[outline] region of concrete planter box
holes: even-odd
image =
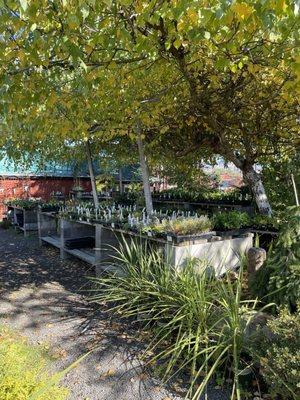
[[[39,212],[39,228],[40,242],[50,243],[60,249],[61,259],[65,259],[71,255],[76,257],[96,267],[96,275],[100,275],[103,271],[108,270],[116,271],[112,258],[115,254],[114,248],[118,248],[123,237],[127,241],[135,240],[148,245],[153,248],[161,250],[166,258],[166,261],[178,268],[183,268],[190,260],[195,258],[199,259],[199,269],[202,265],[212,267],[215,271],[216,275],[220,275],[229,269],[235,269],[241,264],[241,258],[253,244],[253,234],[249,233],[241,234],[235,237],[227,236],[216,236],[214,232],[205,233],[201,235],[175,238],[172,237],[170,241],[152,236],[145,235],[120,229],[110,226],[104,226],[95,223],[84,221],[73,221],[62,218],[58,220],[58,225],[53,214]],[[80,238],[87,236],[95,238],[95,248],[69,249],[65,248],[65,239]]]
[[[184,242],[177,245],[173,244],[168,244],[167,256],[170,263],[178,267],[184,267],[188,261],[188,260],[196,258],[201,260],[201,263],[206,266],[210,266],[214,268],[216,275],[221,275],[230,269],[235,269],[240,266],[242,257],[246,254],[249,248],[253,246],[253,233],[247,233],[236,237],[228,237],[214,236],[207,240],[205,239],[196,243],[192,243]]]
[[[201,260],[199,264],[212,267],[215,271],[216,275],[221,275],[230,269],[235,269],[241,265],[241,258],[245,255],[249,248],[253,246],[253,233],[248,233],[242,234],[236,237],[225,237],[213,235],[212,232],[203,235],[193,236],[193,240],[179,241],[177,244],[173,239],[169,241],[167,240],[140,234],[132,232],[124,231],[120,229],[114,229],[110,227],[102,227],[102,239],[103,245],[102,250],[105,254],[105,243],[118,248],[119,240],[123,237],[127,240],[138,240],[142,243],[146,242],[151,246],[155,248],[161,249],[164,253],[167,262],[179,268],[183,268],[188,263],[190,259],[197,258]],[[110,257],[113,253],[110,246]]]

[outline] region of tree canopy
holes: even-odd
[[[286,0],[246,1],[212,0],[113,1],[109,0],[2,0],[0,15],[0,62],[2,143],[15,158],[24,148],[30,152],[64,149],[63,143],[91,140],[100,147],[111,142],[128,144],[136,138],[136,123],[140,123],[147,154],[154,164],[175,157],[183,163],[211,160],[218,154],[241,169],[247,182],[254,192],[260,212],[270,213],[270,207],[259,175],[254,168],[255,163],[267,164],[273,159],[293,157],[299,142],[299,84],[300,80],[299,31],[299,8],[296,1]]]

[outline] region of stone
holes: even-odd
[[[261,248],[252,247],[248,250],[247,255],[247,269],[249,277],[255,275],[255,274],[261,267],[262,266],[266,259],[266,252],[265,250]]]

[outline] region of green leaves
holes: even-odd
[[[28,6],[28,0],[20,0],[20,5],[23,11],[26,11]]]

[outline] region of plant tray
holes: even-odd
[[[229,230],[223,231],[216,231],[216,235],[218,236],[225,237],[229,236],[233,237],[237,237],[244,234],[252,232],[250,228],[244,228],[242,229]]]
[[[200,240],[208,240],[212,238],[210,237],[216,236],[216,231],[208,231],[210,232],[201,233],[194,235],[177,235],[173,233],[166,233],[164,236],[166,237],[167,241],[172,242],[177,244],[185,242],[196,242]]]

